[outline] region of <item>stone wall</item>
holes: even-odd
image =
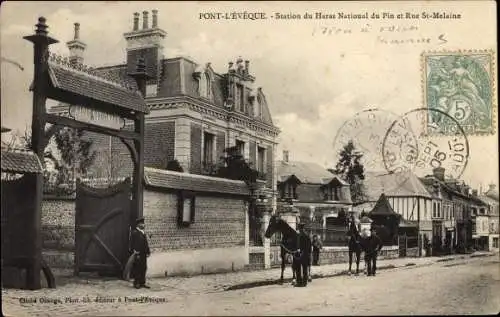
[[[337,263],[348,263],[349,259],[348,254],[348,247],[323,247],[320,253],[320,264],[325,265]],[[382,249],[378,259],[393,259],[399,257],[399,250],[398,246],[384,246]],[[271,249],[271,267],[278,267],[281,265],[280,248],[279,246],[272,246]]]
[[[43,257],[48,264],[54,268],[73,269],[74,261],[75,225],[75,202],[74,197],[53,197],[47,196],[42,202],[42,235]]]

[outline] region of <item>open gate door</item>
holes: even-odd
[[[92,188],[77,180],[76,195],[75,236],[75,274],[77,275],[81,272],[93,272],[120,277],[128,258],[130,214],[131,206],[131,181],[129,177],[123,182],[108,188]]]

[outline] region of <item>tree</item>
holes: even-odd
[[[350,184],[351,198],[354,204],[358,204],[364,202],[366,199],[365,191],[363,183],[364,178],[364,168],[361,162],[363,155],[361,152],[357,151],[352,140],[350,140],[343,148],[339,155],[339,160],[336,165],[335,169],[331,170],[334,174],[338,175]]]
[[[226,156],[221,158],[222,163],[220,167],[217,169],[216,176],[235,180],[239,180],[244,181],[247,185],[251,187],[256,184],[258,175],[258,171],[252,168],[251,169],[251,164],[246,161],[236,146],[234,146],[225,149]]]
[[[67,173],[69,181],[75,180],[80,174],[84,174],[93,163],[96,156],[96,151],[91,149],[93,142],[83,137],[85,131],[66,127],[55,133],[55,142],[61,156],[62,169]]]
[[[175,159],[168,162],[166,168],[168,170],[179,172],[184,172],[183,168],[182,167],[179,162]]]

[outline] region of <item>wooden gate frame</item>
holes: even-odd
[[[149,113],[145,100],[146,81],[151,77],[147,75],[143,57],[139,60],[136,73],[128,74],[136,80],[138,90],[115,83],[110,85],[109,80],[101,79],[95,74],[91,74],[88,68],[81,65],[71,65],[66,61],[57,61],[67,66],[62,73],[56,74],[57,67],[49,65],[49,45],[58,43],[58,40],[48,36],[47,26],[45,17],[39,17],[35,34],[22,38],[33,43],[34,49],[34,80],[30,88],[33,92],[32,133],[31,149],[42,161],[44,157],[44,150],[53,134],[64,126],[90,131],[117,137],[124,143],[130,152],[134,166],[133,179],[133,202],[131,210],[131,226],[136,218],[142,216],[143,202],[144,154],[144,142],[145,114]],[[124,119],[128,119],[134,121],[134,131],[125,131],[96,125],[57,115],[46,113],[46,102],[47,98],[66,103],[81,106],[119,116]],[[41,206],[43,191],[43,175],[38,173],[36,182],[35,197],[35,210],[31,219],[27,219],[28,230],[33,230],[35,238],[35,251],[31,256],[32,262],[27,275],[28,288],[35,290],[41,288],[40,277],[42,258],[41,215]],[[97,89],[93,92],[84,89],[76,83],[82,82],[82,75],[85,83],[90,83]],[[47,123],[54,124],[48,130],[44,129]],[[99,96],[95,95],[96,91],[105,93]]]

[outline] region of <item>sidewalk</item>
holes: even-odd
[[[130,298],[139,298],[144,297],[169,301],[182,300],[185,296],[226,291],[274,284],[278,284],[281,270],[277,267],[276,269],[218,274],[202,275],[190,277],[180,277],[154,278],[147,281],[152,289],[134,289],[131,282],[99,278],[79,278],[73,277],[67,278],[59,284],[57,289],[44,289],[36,291],[9,289],[2,289],[2,304],[4,314],[12,316],[25,316],[88,315],[121,309],[127,306],[151,305],[151,303],[138,301],[125,301],[125,297]],[[378,269],[383,270],[385,269],[431,265],[435,263],[480,256],[492,256],[489,252],[476,253],[467,255],[456,255],[441,257],[409,258],[390,259],[378,261]],[[347,263],[336,264],[312,267],[311,272],[314,279],[330,277],[345,274],[348,267]],[[288,282],[292,276],[291,267],[287,266],[285,270],[285,278]],[[19,303],[24,299],[32,299],[37,297],[38,303]],[[364,264],[360,262],[360,270],[364,269]]]

